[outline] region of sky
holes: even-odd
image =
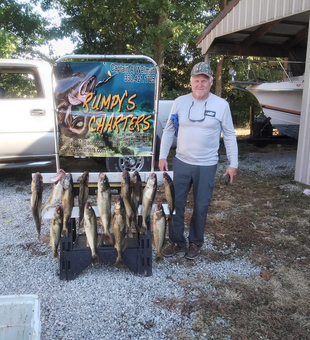
[[[63,56],[63,55],[72,53],[75,47],[75,45],[71,42],[70,38],[63,38],[65,39],[58,40],[54,40],[50,41],[50,44],[54,51],[54,56]],[[50,10],[46,12],[42,11],[38,5],[37,8],[36,8],[41,15],[51,20],[53,24],[58,25],[60,24],[60,18],[58,14],[57,10]],[[39,48],[39,50],[43,53],[48,55],[49,53],[49,45],[46,45]]]
[[[71,54],[76,46],[71,42],[70,38],[66,38],[57,41],[55,40],[50,41],[50,46],[53,48],[54,52],[51,56],[51,57],[56,56],[62,56],[66,54]],[[35,7],[35,11],[39,13],[42,16],[47,18],[51,20],[53,24],[58,25],[60,24],[60,18],[58,14],[57,10],[51,10],[44,12],[41,9],[39,5],[38,5],[36,6]],[[38,49],[41,52],[47,55],[49,55],[49,45],[44,45],[36,49]],[[23,3],[27,3],[30,1],[26,0],[18,0],[18,2]]]
[[[64,39],[56,41],[57,40],[52,40],[50,43],[50,44],[54,51],[54,55],[57,56],[62,56],[66,54],[71,54],[73,51],[75,46],[74,45],[69,38],[64,38]],[[45,45],[38,48],[37,49],[41,52],[47,55],[49,55],[49,46],[47,45]]]

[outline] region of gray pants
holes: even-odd
[[[217,165],[211,166],[201,166],[186,164],[175,157],[173,161],[173,180],[175,191],[175,213],[173,216],[173,224],[169,223],[169,237],[171,241],[183,247],[186,246],[186,240],[184,236],[184,214],[188,193],[193,185],[194,203],[193,212],[190,223],[189,242],[201,247],[204,240],[204,233],[209,205],[211,200],[215,183],[214,181],[217,167]]]

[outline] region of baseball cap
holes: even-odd
[[[191,76],[196,76],[202,74],[206,75],[207,77],[212,78],[212,72],[210,67],[209,64],[208,64],[204,62],[201,62],[195,65],[194,66],[191,72]]]

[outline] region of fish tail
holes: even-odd
[[[142,226],[140,229],[140,234],[142,234],[146,235],[147,233],[147,227],[146,226]]]
[[[155,262],[158,263],[163,261],[163,257],[162,254],[156,254],[155,258]]]
[[[118,257],[115,263],[115,267],[119,268],[123,268],[125,266],[123,258],[119,257]]]
[[[91,264],[94,265],[99,262],[99,258],[97,254],[93,254],[95,255],[92,255]]]
[[[57,249],[55,250],[53,250],[53,257],[59,259],[59,255]]]
[[[40,216],[35,216],[34,221],[35,219],[36,232],[37,230],[38,235],[40,234],[41,230],[41,221]]]
[[[168,224],[172,224],[173,225],[174,224],[173,221],[172,215],[168,215],[166,218],[166,220]]]
[[[135,225],[136,231],[137,233],[141,233],[141,229],[138,224],[137,222]]]
[[[68,236],[68,231],[67,227],[64,227],[61,234],[62,237],[67,238]]]
[[[127,233],[128,237],[133,238],[133,234],[131,228],[132,227],[128,227],[127,229]]]

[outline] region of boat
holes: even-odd
[[[285,74],[285,79],[282,81],[273,81],[263,80],[256,78],[254,80],[242,81],[235,81],[234,77],[236,74],[233,69],[229,71],[233,78],[230,83],[234,84],[236,89],[240,89],[248,91],[256,97],[262,108],[263,113],[270,122],[274,128],[278,130],[282,134],[293,138],[298,139],[303,89],[304,85],[304,75],[291,76],[292,72],[285,69],[283,65],[289,62],[280,60],[282,61],[274,61],[280,64]],[[298,65],[304,62],[290,62]]]
[[[270,122],[274,128],[283,134],[293,138],[298,138],[300,120],[302,97],[304,82],[304,76],[297,76],[293,77],[287,78],[282,82],[268,82],[255,85],[253,83],[245,88],[256,97],[261,106],[265,116],[270,119]]]

